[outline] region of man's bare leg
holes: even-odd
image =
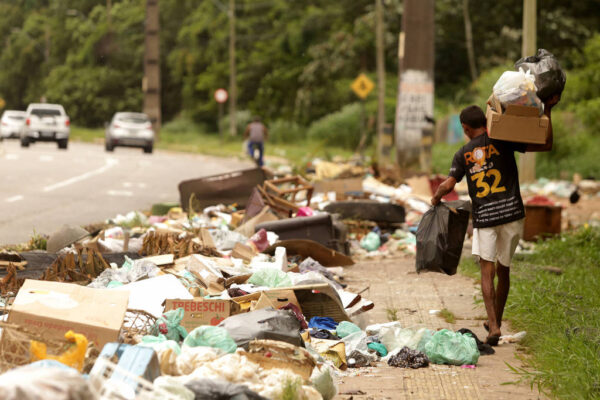
[[[495,293],[496,297],[495,305],[496,313],[496,318],[498,323],[498,327],[501,327],[502,323],[503,313],[507,299],[510,287],[510,268],[503,265],[497,262],[496,272],[498,276],[498,280]]]
[[[496,305],[496,295],[494,286],[495,268],[495,264],[490,261],[480,259],[482,292],[485,306],[488,317],[489,329],[489,333],[488,340],[493,344],[497,344],[497,340],[501,334],[501,333],[497,318]]]

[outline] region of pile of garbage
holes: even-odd
[[[393,367],[420,368],[432,364],[475,365],[480,355],[493,353],[470,332],[435,331],[420,327],[402,327],[399,322],[360,327],[351,321],[374,307],[373,302],[347,290],[343,270],[357,259],[417,253],[416,231],[425,214],[430,213],[429,197],[444,178],[413,177],[400,184],[393,177],[358,171],[358,166],[336,169],[326,164],[317,169],[321,177],[334,177],[310,183],[300,176],[272,177],[259,168],[181,182],[179,204],[155,204],[150,213],[133,212],[113,218],[92,232],[67,225],[49,237],[46,252],[0,253],[0,294],[2,310],[0,321],[0,392],[2,399],[30,399],[46,396],[68,399],[88,398],[245,399],[332,399],[336,394],[336,376],[346,369],[366,367],[382,361]],[[445,199],[458,201],[459,195],[453,192]]]
[[[0,284],[2,307],[0,347],[0,391],[4,399],[38,398],[51,393],[53,398],[165,398],[330,399],[336,395],[335,375],[340,371],[369,365],[382,359],[392,365],[425,366],[430,362],[454,364],[461,362],[476,363],[478,355],[473,338],[448,336],[471,347],[471,358],[460,361],[432,344],[439,342],[434,331],[418,331],[418,337],[404,343],[393,338],[409,335],[396,324],[361,329],[350,320],[374,307],[373,302],[345,289],[344,267],[354,264],[355,257],[386,256],[398,251],[414,255],[416,226],[429,207],[427,196],[407,185],[388,185],[370,175],[351,177],[358,170],[349,168],[350,178],[319,181],[313,185],[299,176],[275,177],[258,168],[180,183],[179,204],[156,204],[150,213],[133,212],[113,218],[93,232],[67,225],[48,237],[47,252],[0,253],[0,262],[4,268]],[[440,345],[449,350],[457,345],[450,342]],[[428,340],[431,349],[417,345]]]

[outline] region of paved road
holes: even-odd
[[[102,145],[70,142],[68,151],[60,150],[52,143],[39,143],[31,145],[29,149],[22,149],[17,141],[5,141],[0,146],[0,245],[21,243],[28,240],[34,230],[40,233],[50,234],[65,223],[81,225],[103,221],[109,218],[135,210],[149,209],[153,203],[165,201],[179,201],[177,185],[182,180],[250,167],[250,163],[245,161],[196,155],[157,151],[153,154],[145,154],[139,149],[118,148],[112,153],[105,152]]]

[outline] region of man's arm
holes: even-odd
[[[267,140],[268,138],[269,133],[268,128],[264,125],[263,124],[264,128],[264,140]]]
[[[250,125],[246,125],[248,126],[246,127],[243,135],[244,139],[248,138],[250,130]]]
[[[435,194],[431,199],[431,204],[435,206],[435,205],[439,204],[442,198],[453,190],[457,182],[454,177],[448,177],[445,181],[441,183],[437,190]]]
[[[553,106],[557,104],[560,99],[560,95],[555,95],[545,103],[544,114],[548,117],[549,121],[549,130],[547,138],[545,144],[529,144],[526,148],[525,152],[547,152],[552,150],[553,144],[553,130],[551,116],[551,110]]]

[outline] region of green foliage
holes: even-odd
[[[189,133],[208,133],[209,131],[206,125],[194,122],[191,118],[187,117],[184,115],[179,115],[179,116],[168,122],[162,126],[161,131],[161,135],[169,135],[167,136],[175,135],[173,136]]]
[[[236,131],[238,136],[242,135],[246,127],[253,119],[252,113],[248,110],[238,110],[235,115],[236,115]],[[229,136],[229,132],[231,120],[229,114],[227,114],[222,118],[220,122],[220,126],[225,136]]]
[[[28,243],[27,248],[31,250],[46,250],[48,237],[44,235],[37,233],[34,229],[34,231]]]
[[[436,174],[447,175],[449,172],[450,168],[454,155],[465,143],[447,144],[449,143],[435,143],[432,149],[432,172]]]
[[[281,119],[279,119],[268,125],[269,133],[268,143],[294,143],[299,141],[303,141],[306,137],[307,129],[294,122]]]
[[[313,141],[317,142],[321,142],[327,145],[335,145],[350,149],[355,149],[359,144],[362,132],[361,127],[361,114],[362,112],[360,103],[354,103],[345,106],[337,112],[324,116],[311,124],[308,131],[308,138]]]
[[[600,163],[598,163],[598,154],[600,154],[600,141],[596,132],[593,134],[588,130],[581,127],[581,123],[576,119],[572,113],[566,112],[554,112],[552,121],[554,134],[554,143],[552,151],[544,153],[538,153],[536,168],[538,175],[550,178],[563,178],[570,179],[574,173],[579,173],[585,177],[600,177]]]
[[[597,135],[600,131],[600,34],[597,34],[587,42],[581,54],[577,59],[577,68],[568,74],[566,86],[562,101],[569,105],[568,108],[576,113],[577,117],[583,122],[593,135]]]
[[[121,71],[104,66],[94,67],[86,67],[74,70],[67,66],[61,66],[52,70],[45,82],[47,88],[46,93],[48,101],[62,104],[72,120],[80,124],[95,126],[100,126],[111,119],[116,111],[127,111],[140,112],[142,107],[142,94],[137,87],[132,87],[136,77],[127,71]]]

